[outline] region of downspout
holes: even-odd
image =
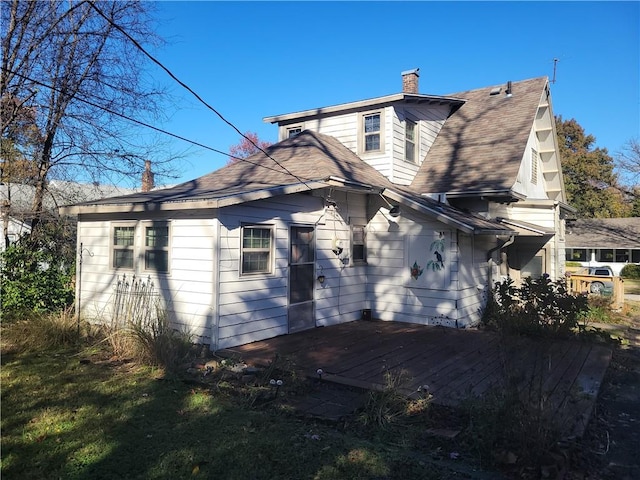
[[[489,264],[489,287],[492,288],[494,281],[492,277],[492,255],[494,251],[502,250],[507,247],[514,243],[515,239],[515,235],[511,235],[508,240],[494,248],[490,249],[487,253],[487,261]]]
[[[219,272],[220,268],[220,243],[221,225],[219,212],[218,215],[214,218],[215,226],[215,235],[214,233],[215,242],[213,252],[213,293],[212,304],[210,313],[211,317],[211,341],[210,350],[214,352],[219,349],[219,312],[220,290],[220,276]]]

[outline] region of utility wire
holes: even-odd
[[[241,161],[279,173],[283,173],[283,171],[263,164],[258,162],[254,162],[240,157],[234,156],[228,153],[192,140],[182,136],[157,127],[115,111],[91,101],[75,95],[74,99],[104,111],[108,113],[161,133],[197,146],[229,157]],[[16,72],[3,68],[2,70],[20,77],[42,87],[48,88],[59,93],[63,93],[61,89],[57,88]],[[304,180],[297,176],[292,174],[282,166],[278,164],[286,173],[291,175],[310,189],[309,185],[304,181],[313,181],[313,179],[308,178]]]
[[[281,168],[288,174],[292,176],[302,183],[308,188],[311,189],[305,181],[286,168],[252,140],[241,132],[235,125],[228,120],[216,109],[199,96],[196,92],[183,82],[164,65],[152,55],[135,39],[119,25],[114,22],[102,12],[102,10],[95,5],[94,1],[90,0],[88,2],[100,16],[104,18],[107,22],[119,31],[128,39],[133,43],[135,47],[139,50],[154,63],[166,72],[172,79],[189,92],[201,103],[216,114],[220,119],[236,131],[240,135],[251,143],[255,147],[264,154]]]

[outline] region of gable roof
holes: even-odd
[[[567,224],[565,239],[567,248],[599,248],[640,249],[640,217],[631,217],[627,218],[593,219],[578,219]]]
[[[542,95],[548,82],[546,76],[512,83],[512,96],[507,96],[502,88],[498,94],[492,95],[492,90],[500,87],[488,87],[457,93],[452,95],[467,100],[456,112],[447,119],[426,156],[410,187],[415,191],[421,193],[477,194],[497,192],[508,193],[515,182]]]

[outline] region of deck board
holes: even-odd
[[[223,356],[234,355],[252,365],[268,365],[277,357],[289,359],[302,373],[311,374],[322,367],[326,380],[367,389],[380,389],[385,386],[385,373],[403,374],[400,391],[408,395],[415,394],[420,386],[428,385],[435,403],[455,406],[468,397],[485,395],[491,388],[515,384],[522,399],[529,402],[543,401],[558,420],[575,434],[581,434],[591,413],[598,391],[611,357],[611,348],[576,341],[533,339],[522,337],[505,337],[493,332],[477,330],[460,330],[441,327],[372,320],[361,320],[277,337],[216,352]]]

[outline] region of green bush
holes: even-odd
[[[493,289],[483,316],[483,324],[506,333],[525,334],[539,336],[569,336],[575,331],[579,321],[588,310],[588,300],[586,295],[573,295],[569,293],[565,279],[552,282],[546,274],[536,279],[529,277],[524,279],[520,287],[516,287],[510,278],[503,282],[496,283]]]
[[[638,264],[627,264],[622,268],[621,273],[621,277],[625,278],[636,279],[640,279],[640,265]]]
[[[47,242],[35,240],[24,236],[20,241],[8,247],[0,256],[0,286],[1,306],[3,314],[10,318],[28,316],[32,313],[59,312],[73,305],[74,293],[72,282],[74,267],[73,262],[66,262]]]

